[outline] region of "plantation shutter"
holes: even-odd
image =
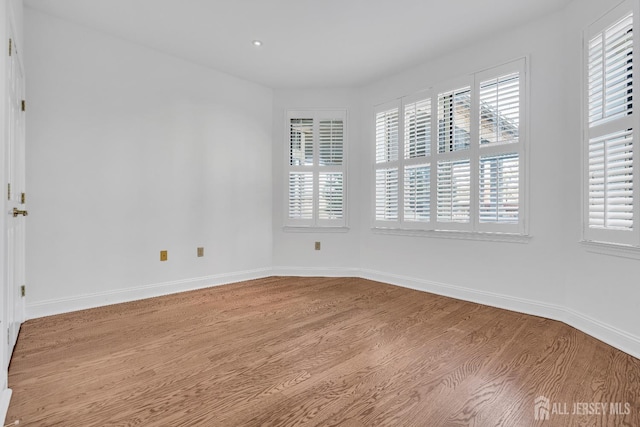
[[[470,220],[470,202],[471,186],[470,163],[469,159],[460,161],[450,161],[438,162],[437,183],[437,218],[439,222],[450,223],[468,223]]]
[[[525,179],[526,103],[526,57],[521,59],[451,81],[439,88],[430,89],[375,107],[374,226],[380,228],[411,230],[412,234],[424,231],[426,235],[449,231],[525,235],[527,230],[524,214],[526,210],[523,183]]]
[[[309,172],[289,172],[289,219],[308,220],[313,220],[313,173]]]
[[[623,117],[632,113],[633,63],[633,14],[629,14],[590,40],[588,48],[588,90],[589,94],[588,109],[590,127],[603,122]]]
[[[585,115],[588,126],[585,143],[585,185],[585,239],[610,243],[639,245],[640,239],[636,224],[638,212],[638,177],[633,164],[637,164],[637,115],[633,107],[633,88],[635,79],[633,71],[634,41],[634,16],[629,7],[624,4],[590,28],[586,51],[587,101]]]
[[[346,111],[288,111],[289,133],[288,197],[287,208],[288,212],[286,225],[309,227],[342,227],[346,225],[345,204],[345,147]]]
[[[328,166],[341,165],[343,161],[344,123],[342,119],[324,119],[319,121],[319,163],[323,166]]]
[[[430,192],[430,164],[424,164],[426,165],[406,166],[404,176],[404,220],[410,222],[430,222],[430,203],[431,199]]]
[[[376,188],[376,219],[380,221],[394,221],[398,220],[398,168],[392,168],[390,169],[380,169],[376,171],[376,180],[375,184]]]
[[[430,228],[428,224],[431,219],[431,165],[430,161],[431,153],[432,123],[432,98],[423,96],[417,96],[412,100],[407,100],[403,103],[404,129],[403,147],[404,169],[402,184],[403,200],[402,220],[406,228],[419,228],[423,229]]]
[[[338,220],[343,218],[343,196],[344,192],[343,185],[343,172],[327,172],[329,173],[320,172],[319,177],[319,218],[323,220]]]
[[[519,154],[503,154],[498,156],[481,157],[479,171],[479,223],[515,224],[519,223]]]
[[[407,159],[425,157],[430,155],[431,145],[431,98],[404,105],[404,158]]]
[[[469,86],[449,92],[438,94],[438,149],[439,153],[444,153],[468,149],[470,145],[471,119],[471,90]]]
[[[477,74],[476,85],[479,100],[477,116],[477,146],[478,158],[474,160],[477,168],[475,185],[477,198],[475,204],[476,220],[476,229],[483,232],[524,233],[525,228],[523,216],[524,148],[526,107],[525,74],[525,61],[518,61]]]
[[[390,162],[398,160],[398,143],[399,109],[395,108],[390,110],[381,112],[376,115],[376,163]]]
[[[589,140],[589,163],[588,167],[589,179],[589,212],[588,221],[590,227],[606,229],[632,230],[634,221],[633,202],[633,133],[631,129]]]
[[[343,220],[344,216],[344,173],[342,169],[344,152],[344,120],[341,118],[319,118],[319,165],[318,192],[319,196],[318,207],[318,217],[320,221],[326,222]]]
[[[297,118],[290,120],[290,165],[296,166],[313,165],[313,152],[314,148],[313,137],[313,118]]]
[[[480,87],[480,144],[505,143],[517,143],[519,139],[520,105],[520,73],[512,73],[504,76],[481,82]]]
[[[400,131],[400,106],[398,101],[393,103],[379,107],[375,116],[376,163],[375,180],[375,220],[380,225],[385,227],[399,223],[400,205],[399,181]]]

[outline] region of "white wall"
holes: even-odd
[[[29,211],[27,250],[28,297],[27,316],[36,316],[260,275],[272,265],[272,205],[271,182],[272,90],[211,70],[27,9],[25,14],[28,80],[27,170]],[[159,250],[169,250],[169,262],[159,262]],[[205,246],[205,258],[196,258],[197,246]]]
[[[362,225],[359,220],[360,214],[359,193],[362,187],[360,180],[360,154],[362,149],[360,134],[360,100],[359,91],[355,89],[320,89],[316,90],[279,90],[274,92],[273,127],[273,193],[274,201],[273,234],[275,274],[305,275],[324,274],[341,276],[350,274],[359,267],[359,233]],[[347,109],[347,204],[346,209],[348,230],[344,232],[299,232],[285,231],[283,227],[286,214],[286,179],[285,170],[286,160],[285,111],[290,110],[304,110],[307,109]],[[321,251],[316,251],[313,244],[317,241],[321,241]]]

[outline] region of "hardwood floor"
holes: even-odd
[[[360,279],[276,277],[28,321],[23,326],[9,372],[9,384],[14,392],[6,422],[20,421],[20,425],[67,426],[254,426],[298,425],[347,426],[640,426],[640,361],[561,323],[549,320]],[[548,422],[534,420],[534,399],[545,395],[550,401]],[[591,414],[597,407],[588,403],[608,403],[604,414]],[[575,403],[582,413],[571,414]],[[611,414],[611,406],[623,414]]]

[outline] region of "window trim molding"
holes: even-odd
[[[349,110],[345,107],[338,107],[334,108],[288,108],[284,110],[284,117],[283,121],[284,137],[283,163],[284,167],[282,191],[284,192],[283,203],[282,230],[286,232],[314,232],[318,231],[331,232],[349,232],[349,226],[348,192],[349,174],[348,161],[349,117]],[[290,165],[290,119],[298,116],[309,115],[314,121],[314,130],[318,125],[317,120],[328,118],[337,118],[338,113],[343,119],[343,137],[342,166],[328,166],[327,172],[333,172],[340,168],[343,174],[343,189],[342,220],[333,220],[319,219],[318,214],[319,195],[316,191],[317,184],[314,180],[313,219],[307,220],[289,219],[289,172],[299,167]],[[319,141],[314,141],[314,164],[307,168],[314,173],[319,172],[323,169],[317,164],[319,153]]]
[[[529,224],[530,202],[530,125],[530,56],[527,54],[491,67],[484,68],[472,73],[447,80],[418,91],[373,106],[373,141],[376,137],[375,126],[377,113],[398,107],[399,114],[398,132],[402,139],[399,146],[404,144],[404,113],[405,105],[427,98],[432,99],[431,118],[431,129],[437,135],[438,120],[437,115],[438,94],[470,84],[472,94],[477,97],[481,80],[502,75],[517,70],[521,73],[520,101],[520,135],[521,141],[513,152],[519,154],[520,203],[519,210],[520,220],[518,224],[499,224],[495,227],[490,224],[480,224],[478,212],[478,195],[471,194],[470,221],[463,224],[437,222],[437,200],[431,199],[431,214],[429,223],[405,221],[401,212],[405,207],[401,204],[404,187],[398,189],[398,219],[394,221],[376,220],[376,171],[386,167],[398,169],[398,179],[403,179],[403,171],[407,161],[402,159],[402,151],[399,152],[397,161],[382,164],[377,163],[374,143],[370,179],[371,209],[370,228],[374,233],[476,240],[503,241],[528,243],[531,239]],[[431,137],[431,155],[424,159],[430,165],[432,189],[436,184],[438,162],[466,157],[472,162],[484,157],[483,151],[506,153],[502,148],[509,144],[499,144],[481,149],[477,143],[471,145],[469,153],[464,150],[458,152],[433,154],[437,151],[438,140]],[[472,102],[471,115],[479,114],[476,102]],[[471,174],[478,173],[478,165],[471,165]],[[479,132],[471,128],[471,138]],[[445,230],[440,228],[444,225],[450,226]]]
[[[456,230],[440,230],[434,229],[430,230],[420,229],[377,227],[371,229],[374,234],[434,238],[465,240],[478,241],[504,242],[509,243],[519,243],[526,244],[530,242],[533,237],[527,234],[522,234],[499,232],[492,232]]]
[[[593,241],[582,240],[578,242],[586,251],[591,253],[612,256],[616,257],[640,260],[640,247],[618,244],[614,243]]]
[[[290,233],[347,233],[351,231],[350,227],[346,226],[283,226],[282,228],[283,232]]]

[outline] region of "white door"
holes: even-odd
[[[6,111],[7,116],[5,158],[5,169],[7,186],[4,196],[7,200],[5,213],[9,218],[5,218],[6,230],[6,272],[5,315],[6,322],[4,326],[7,343],[4,358],[4,369],[8,366],[13,349],[17,339],[20,326],[24,319],[24,300],[22,294],[22,288],[25,284],[25,225],[26,217],[25,172],[25,123],[24,78],[20,47],[16,45],[13,28],[9,24],[10,48],[10,54],[7,64],[6,77],[7,90]]]

